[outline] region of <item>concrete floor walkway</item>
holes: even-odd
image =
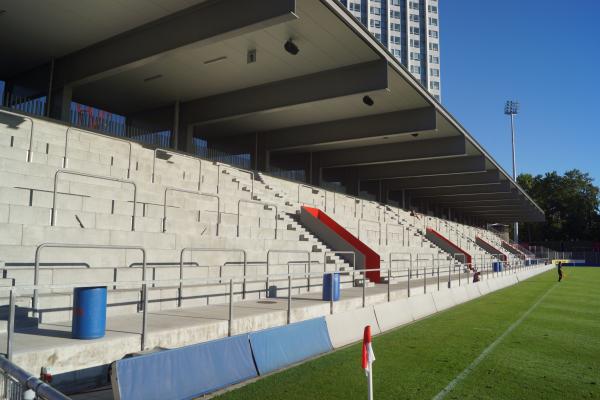
[[[107,318],[106,336],[96,340],[81,340],[71,339],[71,322],[42,324],[37,327],[17,328],[14,337],[14,361],[23,368],[36,374],[42,366],[51,367],[55,374],[107,365],[124,356],[141,350],[142,313],[132,315],[122,315]],[[228,304],[214,305],[148,312],[147,348],[174,348],[226,337],[228,333]],[[247,300],[234,303],[233,312],[232,335],[240,334],[287,324],[287,297],[254,300]],[[331,312],[330,303],[321,299],[321,291],[293,295],[291,305],[291,322],[299,321],[327,315]],[[363,306],[362,286],[342,289],[340,301],[334,303],[333,313],[357,309]],[[370,305],[388,301],[388,284],[378,284],[366,287],[365,304]],[[411,296],[423,294],[425,283],[427,292],[437,291],[438,276],[428,276],[426,282],[422,275],[411,279]],[[402,281],[393,280],[389,287],[390,300],[405,298],[407,294],[407,278],[398,278]],[[440,277],[440,290],[446,290],[448,283],[448,276]],[[453,275],[452,287],[459,286],[458,275]],[[0,334],[0,343],[6,343],[6,334]],[[469,284],[464,273],[460,285]]]

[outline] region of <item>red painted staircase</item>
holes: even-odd
[[[355,251],[356,259],[355,269],[366,269],[371,270],[376,269],[376,271],[372,271],[365,273],[370,282],[381,283],[380,266],[380,255],[322,211],[316,208],[304,206],[301,209],[300,222],[330,248],[335,251]]]

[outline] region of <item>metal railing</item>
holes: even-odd
[[[0,395],[2,399],[11,400],[21,400],[28,398],[42,400],[70,400],[70,398],[61,393],[46,383],[33,376],[6,358],[0,356]],[[26,392],[30,392],[26,396]]]
[[[357,237],[360,241],[361,237],[361,221],[362,223],[366,222],[368,223],[377,224],[378,226],[378,241],[380,246],[382,242],[381,233],[382,233],[381,228],[381,222],[377,221],[363,219],[359,219],[358,224],[358,228]]]
[[[34,122],[33,118],[17,113],[11,112],[4,109],[2,109],[1,112],[4,113],[22,118],[29,121],[31,126],[30,125],[29,141],[29,145],[27,150],[27,154],[26,161],[31,163],[32,159],[33,144],[34,130]]]
[[[240,168],[228,165],[224,165],[219,163],[215,163],[217,166],[217,192],[218,194],[220,189],[221,172],[221,168],[231,169],[234,170],[248,174],[249,174],[251,182],[251,199],[254,195],[254,186],[255,176],[253,171],[247,170]]]
[[[238,200],[237,213],[237,237],[241,236],[240,235],[240,206],[242,203],[249,204],[262,205],[266,211],[268,207],[273,207],[275,210],[274,216],[275,222],[275,231],[274,238],[277,239],[278,235],[278,219],[279,213],[277,205],[273,203],[269,203],[260,201],[240,199]]]
[[[118,178],[101,176],[77,171],[65,170],[61,169],[56,171],[54,179],[53,198],[52,203],[51,226],[55,226],[57,209],[56,204],[58,182],[58,178],[60,174],[79,176],[86,177],[103,180],[123,183],[132,185],[134,189],[133,196],[133,204],[132,227],[132,231],[135,231],[136,206],[137,202],[137,186],[135,182],[128,180]]]
[[[295,250],[268,250],[267,254],[266,267],[266,277],[267,275],[266,284],[266,289],[268,293],[269,289],[270,261],[271,254],[307,254],[308,272],[307,270],[308,278],[307,284],[308,286],[308,290],[310,293],[311,285],[310,275],[311,273],[311,251]]]
[[[129,147],[127,176],[128,180],[131,176],[131,167],[133,151],[132,143],[130,140],[122,139],[117,137],[100,134],[75,127],[71,126],[68,126],[65,132],[65,145],[63,161],[63,168],[68,168],[68,154],[69,132],[74,129],[86,134],[105,138],[109,140],[114,140],[122,142],[128,144]]]
[[[352,265],[353,269],[356,269],[356,252],[352,251],[326,251],[324,254],[324,266],[326,266],[327,262],[327,257],[330,255],[352,255]],[[337,271],[337,266],[336,268],[336,273]]]
[[[300,204],[304,204],[301,200],[301,189],[303,188],[311,190],[312,195],[316,195],[324,191],[324,189],[305,184],[298,184],[297,202]],[[319,197],[320,199],[324,199],[324,204],[325,212],[327,209],[327,197],[326,195],[327,191],[325,191],[325,196],[323,197]],[[313,202],[311,205],[318,207],[319,205],[314,202],[314,196],[313,197]]]
[[[401,228],[401,232],[395,232],[397,233],[401,233],[402,235],[402,245],[405,246],[405,238],[406,230],[404,226],[397,224],[390,224],[386,223],[386,239],[385,244],[388,245],[389,245],[389,228],[392,227],[399,227]]]
[[[167,195],[168,191],[188,194],[192,194],[197,196],[215,198],[217,201],[217,215],[216,236],[219,236],[219,227],[221,223],[221,217],[220,198],[218,195],[214,194],[203,193],[198,191],[189,190],[170,187],[166,187],[164,192],[163,211],[163,232],[166,232],[167,208]]]
[[[334,215],[337,211],[337,206],[336,197],[339,196],[345,197],[353,201],[354,207],[354,217],[358,216],[357,215],[357,204],[360,203],[360,199],[357,199],[356,197],[345,194],[342,194],[334,191],[333,194],[333,200],[334,206],[333,204],[334,211]]]
[[[146,281],[146,251],[144,247],[136,246],[106,245],[71,244],[49,243],[39,244],[35,251],[34,272],[34,284],[36,288],[39,284],[39,269],[41,255],[43,250],[49,248],[76,249],[118,250],[136,250],[142,252],[142,280]],[[147,288],[145,284],[142,285],[142,300],[144,312],[142,334],[142,350],[144,349],[145,341],[145,334],[147,325],[146,321],[147,297]],[[39,305],[39,294],[37,288],[33,292],[33,311],[37,316]],[[11,293],[10,305],[13,322],[8,325],[14,329],[14,300]],[[7,351],[9,360],[11,359],[12,353],[10,350],[12,349],[10,337],[11,329],[9,329],[9,338],[7,347],[10,351]]]
[[[41,249],[48,247],[94,249],[125,250],[138,250],[142,252],[143,258],[143,276],[141,280],[123,282],[118,285],[142,285],[142,308],[141,349],[146,350],[147,317],[148,305],[147,286],[160,284],[164,285],[178,284],[182,291],[184,283],[190,285],[208,285],[214,282],[223,284],[223,277],[214,278],[208,277],[204,278],[184,279],[181,273],[179,279],[154,280],[148,280],[145,273],[146,265],[146,254],[144,248],[131,246],[103,246],[52,244],[39,245],[36,255],[36,270],[38,266]],[[19,292],[32,290],[36,293],[41,290],[71,289],[77,287],[113,286],[114,282],[95,282],[80,284],[59,284],[39,285],[41,284],[0,287],[0,292],[10,292],[9,318],[7,333],[7,358],[11,359],[13,351],[13,345],[15,309],[15,299]],[[323,277],[329,271],[315,272],[307,271],[303,273],[273,274],[267,273],[266,275],[251,277],[257,282],[267,282],[267,288],[270,279],[283,279],[287,278],[290,290],[293,277],[299,277],[308,278],[308,288],[310,292],[310,281],[313,276]],[[236,283],[243,283],[242,290],[243,295],[248,277],[245,270],[243,276],[229,279],[228,304],[228,334],[232,335],[234,287]],[[387,272],[388,277],[393,276],[391,268],[366,269],[354,271],[363,275],[362,298],[364,307],[366,304],[366,274],[372,271]],[[182,263],[184,251],[237,251],[245,254],[244,250],[226,249],[187,248],[182,250],[180,259]],[[520,270],[528,270],[541,266],[537,264],[527,265],[521,263],[511,271],[504,271],[504,275],[513,274]],[[272,250],[269,252],[282,254],[307,253],[310,266],[310,252],[278,250]],[[406,277],[408,297],[410,297],[411,268],[405,275],[397,275],[398,278]],[[448,268],[448,287],[451,287],[453,267],[451,259]],[[288,322],[290,322],[291,308],[291,290],[288,291]],[[438,278],[438,290],[440,276],[446,272],[438,267],[437,272]],[[390,292],[391,278],[386,283],[388,287],[388,301],[390,301]],[[423,282],[425,289],[429,281],[425,272]],[[267,258],[267,272],[269,272],[269,257],[268,253]],[[459,270],[458,278],[460,286],[462,277]]]
[[[181,307],[182,303],[183,295],[183,271],[184,265],[183,258],[185,252],[215,252],[234,253],[241,254],[243,258],[243,274],[244,278],[242,286],[242,298],[245,299],[246,295],[246,280],[245,278],[247,274],[247,252],[242,249],[212,248],[183,248],[180,254],[179,275],[180,283],[179,281],[178,302],[178,307]],[[222,276],[218,277],[222,279]]]
[[[200,158],[193,156],[165,149],[160,148],[156,148],[153,153],[152,176],[152,183],[155,183],[156,167],[157,153],[160,152],[174,156],[191,159],[199,163],[198,189],[198,191],[201,191],[202,177],[202,161]]]

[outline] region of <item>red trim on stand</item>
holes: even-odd
[[[508,259],[507,255],[502,252],[502,251],[498,249],[482,238],[478,236],[476,236],[476,240],[480,240],[481,241],[490,248],[502,257],[502,261],[508,261]]]
[[[366,273],[367,277],[371,282],[380,283],[380,255],[377,253],[330,217],[319,209],[305,206],[301,207],[304,209],[325,225],[332,231],[349,244],[358,252],[362,253],[365,258],[365,268],[370,270],[372,269],[376,269],[379,271],[371,271]]]
[[[527,255],[517,247],[508,242],[504,241],[502,241],[503,247],[505,245],[510,248],[514,250],[518,253],[517,255],[521,257],[523,259],[527,259]]]
[[[457,245],[436,231],[431,228],[427,228],[427,233],[430,233],[437,237],[446,243],[455,250],[456,250],[456,253],[461,253],[465,255],[466,260],[469,269],[472,269],[473,267],[472,261],[472,257],[469,253],[462,249]]]

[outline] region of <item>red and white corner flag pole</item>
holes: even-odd
[[[375,356],[372,348],[371,333],[371,328],[369,324],[364,330],[364,334],[362,350],[362,367],[365,371],[366,375],[368,379],[368,399],[373,400],[373,372],[372,365],[375,360]]]

